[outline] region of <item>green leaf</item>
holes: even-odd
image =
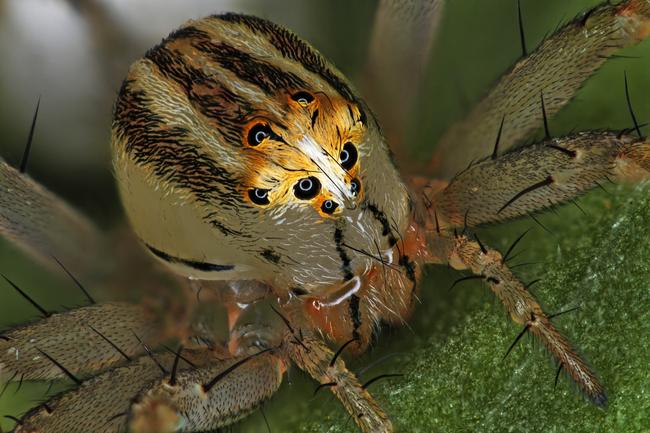
[[[496,432],[510,431],[583,432],[642,431],[650,430],[650,375],[648,368],[650,357],[646,343],[650,334],[650,241],[650,186],[640,186],[633,190],[610,187],[615,195],[593,194],[581,206],[587,213],[586,217],[578,210],[562,209],[559,216],[541,218],[554,235],[537,228],[518,249],[528,248],[527,258],[544,259],[544,264],[520,273],[525,280],[536,275],[544,279],[531,289],[550,313],[577,306],[581,309],[553,320],[578,346],[604,381],[610,398],[609,407],[605,410],[595,407],[582,397],[568,379],[562,376],[554,388],[556,367],[531,338],[524,338],[504,361],[503,356],[521,328],[504,316],[502,307],[482,295],[481,283],[469,283],[454,289],[456,296],[468,301],[472,306],[445,337],[435,336],[418,344],[405,360],[391,367],[407,374],[404,378],[384,383],[373,389],[373,393],[389,414],[398,432],[465,431]],[[320,412],[311,403],[309,407],[310,419],[323,420],[302,426],[303,432],[356,432],[355,427],[340,410],[328,406]],[[515,231],[531,223],[522,221],[500,230],[488,230],[492,245],[499,244],[505,234],[513,240]],[[432,309],[425,306],[415,314],[431,314]],[[427,296],[427,302],[436,302],[435,296]],[[451,304],[457,301],[442,300]]]

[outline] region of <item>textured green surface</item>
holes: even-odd
[[[398,363],[393,363],[392,370],[408,373],[404,378],[379,385],[372,391],[390,414],[399,432],[450,432],[469,431],[492,432],[635,432],[650,431],[650,379],[647,343],[650,333],[650,244],[647,240],[650,233],[650,187],[641,185],[635,189],[609,188],[615,195],[595,194],[581,204],[589,215],[565,209],[558,216],[544,217],[553,236],[538,228],[523,244],[526,258],[544,259],[543,265],[520,268],[520,274],[526,281],[538,276],[544,279],[532,289],[551,313],[578,306],[582,309],[557,318],[555,322],[571,337],[596,369],[608,389],[610,404],[607,410],[596,408],[579,396],[567,378],[561,377],[554,390],[555,368],[544,353],[527,342],[533,339],[524,338],[504,361],[503,355],[520,330],[504,316],[501,307],[482,295],[486,290],[471,282],[457,288],[454,297],[466,299],[472,306],[465,317],[457,321],[445,338],[434,336]],[[340,410],[327,407],[322,415],[326,422],[304,426],[302,431],[342,432],[355,431]],[[491,230],[492,244],[499,244],[500,233]],[[522,227],[530,224],[523,221],[514,225]],[[320,413],[311,415],[320,418]]]

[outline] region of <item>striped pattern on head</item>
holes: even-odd
[[[373,117],[342,75],[313,48],[286,29],[260,18],[228,13],[189,22],[162,41],[132,66],[116,101],[113,124],[113,149],[115,170],[125,208],[138,235],[159,258],[204,277],[207,269],[221,269],[223,279],[242,278],[262,263],[287,268],[314,254],[315,248],[326,254],[317,267],[340,269],[334,231],[350,213],[358,214],[364,201],[384,202],[392,196],[381,189],[396,187],[400,207],[405,207],[405,193]],[[293,276],[292,281],[302,286],[309,278],[328,280],[327,275]],[[297,244],[307,241],[313,245],[302,252]],[[401,209],[395,219],[403,225],[405,211]],[[370,239],[382,228],[368,227]],[[378,177],[379,185],[369,184],[367,178]],[[226,248],[228,256],[215,251]],[[207,227],[213,232],[206,237]]]

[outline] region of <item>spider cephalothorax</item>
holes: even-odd
[[[604,407],[608,400],[601,381],[509,267],[505,257],[470,234],[473,227],[526,215],[572,199],[611,177],[624,181],[649,178],[650,144],[638,125],[625,131],[589,131],[558,138],[547,137],[532,146],[511,148],[554,115],[609,55],[650,35],[650,0],[628,0],[618,5],[604,4],[561,28],[533,53],[520,59],[469,116],[443,136],[441,149],[459,146],[460,161],[483,155],[451,178],[444,174],[459,169],[446,152],[434,156],[432,165],[443,178],[414,177],[402,182],[374,116],[343,76],[309,45],[281,27],[255,17],[233,14],[213,16],[184,25],[132,66],[117,99],[113,124],[113,161],[123,203],[137,237],[146,249],[171,269],[187,290],[185,316],[170,318],[170,309],[114,303],[93,305],[53,316],[43,309],[44,320],[0,335],[0,367],[23,380],[67,376],[79,386],[33,409],[20,420],[15,432],[53,433],[131,431],[136,433],[209,430],[229,425],[256,409],[276,391],[291,363],[333,392],[364,433],[393,431],[390,420],[340,357],[344,349],[355,355],[367,348],[380,323],[404,323],[413,309],[423,264],[444,264],[485,281],[513,319],[542,343],[558,365],[593,403]],[[42,257],[52,243],[47,231],[86,223],[65,206],[53,206],[54,197],[3,163],[0,173],[11,180],[0,198],[20,203],[21,193],[47,211],[34,216],[20,207],[0,222],[2,231]],[[227,310],[229,342],[223,345],[211,322],[222,307]],[[173,337],[182,341],[173,353],[152,353],[147,344],[160,346]],[[436,11],[436,2],[423,2],[419,23]],[[490,155],[485,156],[486,134],[498,138]]]
[[[146,54],[145,58],[133,65],[116,104],[113,130],[116,174],[128,213],[139,237],[159,256],[178,265],[192,262],[182,272],[208,279],[261,279],[286,292],[292,289],[308,293],[364,273],[372,265],[373,256],[393,249],[398,235],[408,224],[408,198],[373,117],[342,76],[310,46],[282,28],[253,17],[222,15],[188,23]],[[345,261],[341,256],[342,243],[361,251],[348,250]],[[390,227],[376,215],[383,214]],[[155,225],[149,223],[154,217],[160,222]],[[251,39],[241,39],[244,31]]]

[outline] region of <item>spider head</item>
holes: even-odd
[[[294,289],[312,293],[350,280],[390,254],[409,221],[409,199],[373,115],[341,76],[317,52],[284,29],[255,18],[226,15],[193,22],[173,34],[133,65],[116,103],[113,127],[113,149],[115,170],[126,211],[138,236],[152,253],[184,275],[204,279],[251,279],[263,281],[287,291]],[[252,32],[247,42],[242,42],[242,32]]]

